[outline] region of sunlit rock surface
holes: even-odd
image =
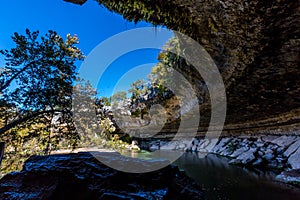
[[[220,138],[215,146],[211,146],[215,139],[195,138],[191,140],[168,141],[164,140],[156,140],[145,142],[142,147],[154,152],[159,149],[173,150],[190,152],[211,153],[231,158],[230,164],[236,164],[259,168],[268,169],[291,170],[300,169],[300,137],[292,136],[261,136],[255,137],[230,137]]]

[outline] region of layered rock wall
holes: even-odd
[[[230,133],[235,132],[280,131],[293,129],[299,127],[300,121],[299,111],[300,107],[300,72],[299,68],[300,58],[299,52],[300,46],[300,7],[298,1],[290,0],[267,1],[243,0],[175,0],[171,1],[155,0],[127,0],[123,1],[107,0],[98,0],[99,4],[106,6],[109,10],[119,13],[129,20],[137,21],[145,20],[156,25],[164,25],[171,29],[181,32],[197,40],[206,50],[214,60],[222,74],[226,88],[228,108],[225,131]],[[182,68],[182,72],[195,78],[192,82],[196,83],[201,79],[192,68]],[[204,124],[209,121],[209,105],[205,105],[203,109]]]

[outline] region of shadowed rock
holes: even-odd
[[[172,199],[204,199],[203,193],[199,186],[195,184],[195,182],[188,178],[174,166],[168,166],[163,169],[157,171],[141,174],[133,174],[121,172],[110,168],[102,164],[94,157],[89,153],[79,153],[77,154],[65,154],[45,156],[33,156],[26,161],[21,172],[11,173],[3,177],[0,181],[0,199],[80,199]]]
[[[82,5],[88,0],[65,0],[63,1],[70,2],[76,4]]]
[[[294,0],[262,1],[251,0],[247,1],[241,0],[175,0],[171,1],[153,0],[149,1],[139,0],[126,0],[122,1],[114,0],[96,0],[112,11],[120,14],[128,20],[137,22],[143,20],[158,25],[164,25],[170,29],[181,32],[197,40],[211,56],[219,69],[222,75],[226,88],[228,107],[226,125],[224,132],[242,132],[277,131],[290,130],[296,126],[300,127],[300,100],[299,95],[300,81],[299,77],[300,73],[299,67],[300,61],[299,51],[300,47],[299,33],[300,29],[299,2]],[[204,83],[201,77],[190,65],[178,66],[180,72],[186,76],[191,78],[191,82],[198,95],[205,96],[200,83]],[[203,127],[207,124],[210,118],[209,105],[204,105],[203,110]],[[68,0],[76,3],[76,0]]]

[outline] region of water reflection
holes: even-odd
[[[251,171],[241,167],[228,165],[228,160],[225,158],[210,154],[204,158],[196,153],[186,153],[175,162],[180,168],[186,171],[187,175],[194,179],[207,191],[209,199],[222,199],[239,200],[241,199],[250,200],[300,200],[300,190],[292,187],[284,186],[274,182],[274,176],[277,174],[270,172],[264,173],[261,171]]]

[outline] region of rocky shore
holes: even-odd
[[[273,136],[268,136],[250,137],[246,136],[242,137],[227,137],[219,139],[216,145],[211,149],[209,148],[213,141],[209,139],[201,138],[195,138],[191,141],[186,140],[166,142],[168,141],[153,141],[149,142],[148,147],[149,150],[154,151],[158,149],[165,150],[178,150],[190,152],[197,152],[206,154],[211,153],[230,158],[229,164],[231,164],[244,166],[252,168],[257,168],[265,170],[274,170],[283,172],[277,176],[277,179],[284,182],[300,185],[300,137],[296,136],[281,136],[275,135]]]
[[[84,200],[89,199],[137,199],[141,200],[162,199],[205,199],[203,190],[193,180],[189,178],[175,166],[171,165],[157,171],[146,173],[126,173],[112,169],[101,163],[92,155],[88,152],[83,153],[63,154],[44,156],[33,156],[27,160],[23,167],[22,171],[8,174],[0,180],[0,199],[48,199],[80,199]],[[144,163],[146,161],[139,161]]]

